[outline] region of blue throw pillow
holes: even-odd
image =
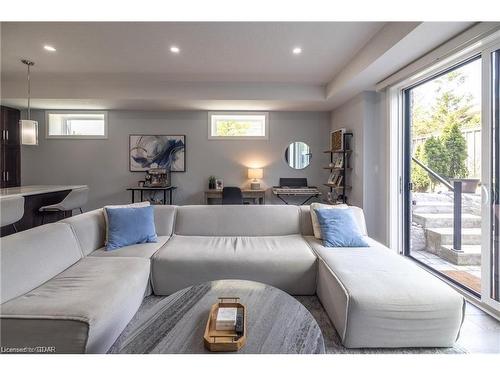
[[[326,247],[367,247],[369,246],[363,238],[355,219],[354,215],[351,209],[315,209],[320,226],[323,240],[323,245]]]
[[[114,250],[128,245],[152,242],[157,242],[157,238],[154,221],[154,210],[152,205],[145,207],[109,208],[105,208],[108,220],[107,235],[108,233],[108,241],[106,245],[106,250]]]

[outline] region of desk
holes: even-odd
[[[260,190],[242,189],[243,200],[247,199],[251,200],[256,204],[265,204],[265,190],[261,189]],[[210,201],[216,199],[222,199],[222,189],[210,189],[205,191],[205,203],[210,205]]]
[[[135,192],[138,191],[140,192],[140,200],[142,203],[143,199],[143,192],[146,191],[153,192],[162,191],[163,193],[163,204],[165,205],[167,201],[167,190],[169,193],[169,205],[173,204],[173,191],[177,189],[177,187],[175,186],[169,186],[165,187],[133,187],[125,189],[128,191],[132,191],[131,196],[132,203],[135,203]]]

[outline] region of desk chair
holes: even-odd
[[[243,197],[241,189],[238,187],[224,187],[222,193],[222,204],[225,205],[242,205],[243,203]]]
[[[72,211],[75,209],[79,209],[80,213],[83,213],[82,206],[86,204],[88,200],[88,196],[89,188],[87,187],[72,190],[61,202],[56,204],[44,206],[39,209],[42,214],[42,226],[44,223],[46,214],[48,213],[59,212]]]
[[[12,197],[0,198],[0,226],[3,227],[8,225],[12,225],[15,232],[17,232],[17,228],[15,224],[17,222],[23,217],[24,213],[24,197],[20,196],[16,196]]]

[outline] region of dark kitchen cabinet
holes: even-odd
[[[1,163],[0,187],[2,188],[20,186],[21,182],[21,178],[20,174],[21,170],[21,149],[20,128],[19,124],[20,116],[20,111],[16,109],[4,106],[1,106],[0,127],[1,132],[0,151]]]

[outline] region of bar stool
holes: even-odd
[[[24,213],[24,197],[20,196],[15,196],[11,197],[0,198],[0,226],[3,227],[8,225],[12,225],[15,232],[17,232],[17,228],[15,224],[17,222],[23,217]]]
[[[75,209],[79,209],[80,213],[83,213],[82,206],[86,204],[88,200],[88,194],[89,190],[88,186],[83,188],[73,189],[61,202],[56,204],[44,206],[39,209],[42,214],[42,226],[44,223],[46,214],[49,213],[71,211]]]

